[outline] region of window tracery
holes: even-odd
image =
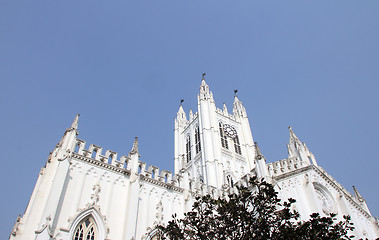
[[[78,225],[75,231],[72,239],[75,240],[96,240],[96,226],[94,221],[92,217],[88,217],[84,219],[78,224]]]
[[[234,182],[231,176],[229,175],[225,178],[227,178],[227,182],[230,187],[234,187]]]
[[[235,151],[237,154],[242,154],[241,152],[241,148],[239,140],[238,135],[236,135],[233,140],[234,141],[234,145]]]
[[[156,228],[157,229],[155,229],[152,231],[150,233],[147,238],[147,240],[161,240],[162,238],[162,234],[164,233],[160,230]]]

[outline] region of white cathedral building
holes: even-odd
[[[330,213],[337,213],[337,218],[341,220],[343,215],[350,215],[355,227],[353,234],[358,238],[374,239],[379,237],[379,223],[371,214],[363,198],[354,187],[354,196],[350,193],[317,164],[315,157],[289,127],[288,158],[268,164],[254,141],[245,108],[236,95],[233,104],[233,112],[229,113],[225,105],[220,109],[216,108],[213,95],[203,78],[198,99],[198,108],[196,113],[190,111],[188,118],[181,105],[175,120],[175,173],[160,169],[156,166],[147,166],[139,158],[137,137],[128,155],[121,156],[114,152],[93,144],[87,145],[85,141],[78,138],[78,115],[55,148],[50,154],[45,166],[41,170],[36,184],[25,213],[18,217],[10,235],[11,240],[50,240],[100,240],[109,239],[116,240],[159,239],[156,225],[168,223],[174,213],[181,217],[192,208],[195,197],[207,194],[217,197],[226,196],[237,184],[246,184],[250,177],[257,176],[273,184],[283,200],[290,198],[297,199],[294,207],[300,214],[301,219],[307,220],[312,212],[318,212],[323,215]]]

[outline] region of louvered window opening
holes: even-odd
[[[223,126],[220,122],[219,124],[220,136],[221,140],[221,144],[223,148],[228,149],[228,144],[227,137],[224,132],[223,127]]]
[[[197,128],[195,130],[195,142],[196,154],[198,154],[201,150],[200,137],[199,126],[197,126]]]

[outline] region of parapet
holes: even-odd
[[[95,144],[91,144],[87,151],[85,141],[78,139],[77,138],[74,153],[85,158],[86,159],[100,163],[106,166],[111,166],[115,168],[119,171],[132,172],[130,167],[131,160],[130,156],[121,156],[118,160],[118,153],[110,150],[106,150],[103,156],[103,148]],[[172,172],[165,170],[161,170],[157,167],[152,165],[147,167],[146,163],[138,160],[138,172],[135,173],[143,177],[141,178],[150,182],[156,183],[163,186],[167,185],[179,187],[177,179],[178,177],[173,176]]]
[[[232,120],[236,121],[236,119],[235,115],[228,113],[219,108],[216,108],[216,112],[219,114],[224,116]]]
[[[152,165],[147,166],[146,162],[138,161],[137,165],[132,164],[133,158],[124,155],[118,158],[118,153],[110,150],[105,150],[105,154],[103,156],[103,147],[93,144],[91,144],[86,150],[86,142],[77,138],[74,156],[91,164],[99,165],[113,171],[128,175],[133,173],[139,176],[142,181],[146,181],[159,186],[182,192],[187,189],[192,196],[202,196],[208,194],[216,198],[221,197],[229,192],[224,189],[217,189],[211,186],[208,186],[197,179],[189,179],[186,186],[182,181],[183,177],[181,174],[173,175],[171,171],[165,170],[160,170],[159,167]],[[138,166],[138,170],[133,171],[131,166]]]
[[[300,161],[299,158],[295,157],[291,157],[293,158],[289,158],[278,161],[271,163],[267,164],[267,168],[270,175],[272,177],[278,176],[284,174],[288,172],[291,172],[297,169],[303,168],[304,167],[310,165],[310,164],[304,161]]]

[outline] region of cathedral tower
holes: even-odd
[[[200,90],[198,94],[198,110],[194,115],[190,109],[188,120],[182,106],[180,106],[175,123],[175,174],[181,172],[188,177],[190,184],[202,184],[220,189],[231,185],[255,167],[254,158],[255,154],[254,143],[246,111],[241,101],[235,94],[232,114],[228,113],[227,107],[223,103],[223,109],[217,108],[211,90],[203,78],[200,86]]]

